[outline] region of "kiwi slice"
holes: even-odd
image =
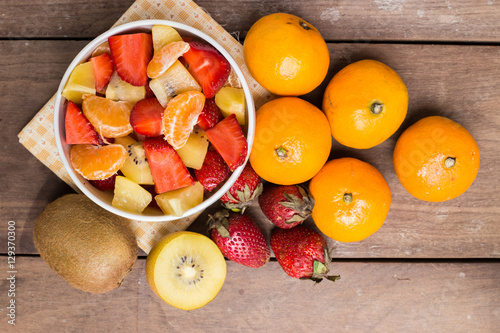
[[[226,274],[226,262],[217,245],[209,238],[201,234],[187,231],[179,231],[165,236],[155,245],[149,254],[146,263],[146,276],[151,289],[168,304],[183,310],[191,310],[199,308],[211,302],[219,292],[225,280]]]

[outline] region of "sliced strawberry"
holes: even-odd
[[[198,118],[198,124],[202,129],[206,131],[215,126],[218,122],[222,120],[223,118],[222,112],[216,104],[214,98],[210,98],[205,100],[204,108]]]
[[[66,144],[92,144],[96,145],[99,144],[99,137],[97,133],[94,128],[84,115],[77,105],[71,101],[68,101],[65,119]]]
[[[210,142],[221,156],[232,171],[244,163],[247,155],[247,150],[248,146],[247,141],[237,120],[235,114],[230,115],[218,123],[211,129],[205,132]]]
[[[197,41],[190,42],[190,50],[183,54],[183,58],[188,70],[202,87],[203,92],[207,98],[213,98],[228,78],[231,71],[231,65],[217,49],[208,44]]]
[[[104,90],[105,87],[108,83],[112,75],[114,70],[114,66],[111,57],[107,52],[96,57],[92,57],[90,60],[92,64],[95,82],[96,91],[100,92]]]
[[[230,176],[231,172],[229,168],[223,159],[217,151],[213,150],[208,150],[205,157],[202,167],[198,170],[195,169],[194,171],[196,178],[206,190],[211,191],[215,188],[226,179]]]
[[[99,180],[89,180],[89,183],[96,188],[102,191],[107,191],[114,190],[115,184],[115,182],[117,174],[112,175],[112,176],[105,179]]]
[[[155,185],[155,189],[158,194],[195,184],[193,178],[177,153],[168,143],[163,137],[149,138],[143,144],[147,160],[149,164]]]
[[[142,135],[151,137],[155,137],[161,135],[162,117],[164,109],[161,105],[156,98],[150,98],[148,99],[144,99],[137,102],[131,112],[130,119],[130,123],[136,133]]]
[[[145,98],[152,98],[156,97],[154,93],[150,87],[148,83],[145,87],[146,92],[145,94]]]
[[[120,77],[123,80],[134,86],[142,86],[146,85],[148,81],[147,72],[147,66],[153,55],[153,47],[151,34],[141,33],[137,33],[133,34],[112,36],[108,38],[108,39],[113,61],[115,65],[117,73]]]

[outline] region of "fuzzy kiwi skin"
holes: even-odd
[[[34,226],[34,243],[43,260],[59,275],[75,288],[92,293],[105,293],[121,285],[126,275],[130,272],[136,261],[138,253],[138,248],[136,238],[129,226],[128,220],[106,211],[82,194],[68,194],[57,199],[48,205],[36,220]]]

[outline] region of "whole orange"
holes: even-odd
[[[257,82],[272,93],[283,96],[299,96],[310,92],[320,85],[327,73],[330,61],[330,56],[326,43],[318,30],[309,23],[299,17],[284,13],[276,13],[261,18],[252,25],[244,40],[244,55],[246,64],[251,74]]]
[[[386,219],[391,203],[391,195],[389,186],[380,172],[372,165],[354,158],[339,158],[328,162],[310,182],[309,189],[315,201],[315,205],[312,212],[312,217],[316,225],[326,236],[341,242],[354,242],[363,240],[380,229]]]
[[[439,116],[429,116],[418,121],[403,132],[396,144],[393,156],[393,162],[397,177],[410,194],[419,199],[434,202],[446,201],[457,197],[464,193],[471,185],[477,176],[480,162],[480,154],[478,146],[471,134],[462,126],[450,119]]]
[[[321,168],[328,159],[332,143],[328,122],[322,111],[312,104],[297,97],[282,97],[271,101],[259,108],[256,114],[255,135],[253,146],[250,155],[250,163],[259,176],[272,183],[286,185],[302,183],[312,178]]]
[[[390,137],[399,128],[406,116],[408,107],[408,92],[406,86],[398,74],[388,66],[375,60],[363,60],[351,64],[343,68],[332,78],[325,91],[323,101],[323,109],[329,120],[333,137],[340,143],[346,146],[359,149],[371,148],[381,143]]]

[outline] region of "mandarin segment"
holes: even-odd
[[[178,58],[188,51],[190,47],[188,43],[182,41],[178,41],[166,45],[162,48],[156,53],[154,55],[147,67],[147,73],[150,78],[155,78],[161,75],[167,71],[169,67],[173,65],[174,62],[178,60]]]
[[[202,112],[205,101],[205,97],[203,93],[196,91],[190,91],[181,94],[172,99],[168,104],[164,112],[162,119],[162,129],[166,140],[176,150],[181,148],[187,141],[194,126],[196,125],[198,117]]]
[[[123,165],[127,156],[127,151],[121,144],[112,144],[104,146],[99,146],[86,144],[72,146],[70,152],[70,161],[75,171],[87,180],[100,180],[108,178],[117,173],[118,171]]]
[[[83,98],[82,111],[86,117],[94,127],[98,133],[107,138],[114,138],[129,135],[133,130],[129,120],[131,111],[134,104],[126,101],[113,101],[106,98],[93,95],[84,95]]]

